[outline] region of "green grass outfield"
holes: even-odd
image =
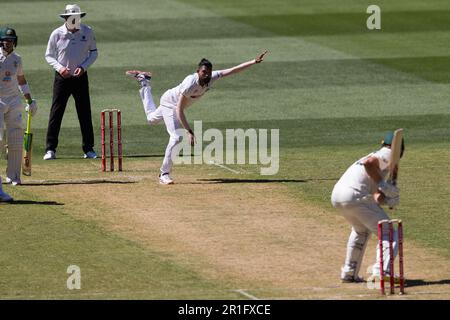
[[[114,106],[123,109],[124,154],[160,156],[168,139],[164,126],[152,127],[147,126],[135,83],[124,76],[124,71],[135,68],[153,71],[152,87],[156,100],[167,89],[176,85],[193,70],[202,57],[210,58],[216,68],[228,67],[251,59],[264,48],[271,51],[264,62],[239,75],[219,81],[211,92],[187,112],[188,120],[204,120],[203,128],[280,128],[280,172],[273,179],[307,180],[308,183],[288,183],[292,196],[328,209],[331,189],[344,170],[356,159],[376,149],[385,132],[401,127],[405,129],[406,150],[400,173],[401,205],[394,214],[406,220],[407,239],[437,250],[450,259],[450,228],[447,220],[450,203],[450,111],[448,103],[450,99],[450,2],[442,0],[421,1],[417,0],[377,1],[382,10],[382,31],[366,30],[366,9],[371,1],[282,0],[213,1],[199,0],[135,0],[128,2],[117,0],[77,1],[87,15],[82,22],[94,27],[100,56],[89,72],[94,126],[96,131],[96,151],[100,152],[99,112],[104,108]],[[158,298],[162,299],[239,298],[225,283],[213,283],[158,252],[105,230],[97,224],[78,220],[56,203],[40,197],[38,188],[4,186],[5,190],[21,201],[17,205],[0,205],[0,298]],[[52,90],[53,72],[44,59],[45,48],[51,31],[63,23],[58,16],[65,6],[64,1],[0,1],[0,24],[15,27],[19,37],[17,51],[23,58],[25,74],[40,108],[33,122],[34,142],[34,163],[41,166]],[[66,111],[57,155],[67,164],[79,165],[82,154],[77,118],[72,99]],[[83,292],[68,292],[65,288],[65,269],[75,260],[90,266],[89,288]],[[160,163],[161,157],[149,157],[146,161]],[[248,166],[249,172],[257,172],[254,167]],[[253,173],[250,178],[262,178]]]

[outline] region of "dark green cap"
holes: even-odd
[[[382,139],[382,144],[387,145],[391,145],[394,137],[394,132],[388,132],[385,136],[383,140]]]

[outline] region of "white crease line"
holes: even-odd
[[[246,292],[242,289],[237,289],[239,290],[233,290],[236,292],[252,300],[259,300],[258,298]]]
[[[232,172],[236,174],[240,174],[241,172],[234,170],[223,165],[215,162],[216,161],[210,161],[209,164],[213,164],[214,165],[222,168]]]

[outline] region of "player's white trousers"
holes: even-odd
[[[342,271],[341,277],[350,276],[357,277],[359,273],[361,266],[365,250],[371,233],[378,234],[378,221],[390,218],[377,203],[370,201],[358,203],[333,203],[334,206],[339,209],[344,218],[352,225],[352,230],[347,243],[347,252],[345,262]],[[389,252],[389,232],[388,228],[383,228],[383,250],[384,268],[385,272],[389,273],[389,263],[390,259]],[[379,276],[379,248],[377,244],[376,262],[372,267],[372,273]],[[394,241],[393,245],[394,251],[394,258],[398,251],[397,240],[398,238],[396,230],[394,233]]]
[[[0,97],[0,148],[2,148],[6,137],[3,136],[3,129],[6,127],[7,138],[8,142],[8,160],[6,173],[9,178],[15,181],[20,181],[23,141],[22,115],[23,105],[20,96],[12,96],[10,97]]]
[[[181,124],[176,115],[176,109],[160,105],[157,109],[153,99],[151,91],[151,87],[148,85],[143,87],[139,90],[148,123],[152,125],[160,123],[163,120],[166,126],[166,129],[170,136],[168,144],[166,148],[164,159],[161,168],[160,167],[161,174],[170,173],[173,165],[172,157],[172,153],[176,145],[181,142],[182,138],[177,132],[176,130],[181,128]]]

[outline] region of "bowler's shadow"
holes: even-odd
[[[311,181],[324,181],[328,180],[333,181],[338,179],[334,178],[322,178],[300,179],[248,179],[226,178],[216,178],[214,179],[197,179],[197,181],[206,182],[213,184],[239,183],[305,183]]]

